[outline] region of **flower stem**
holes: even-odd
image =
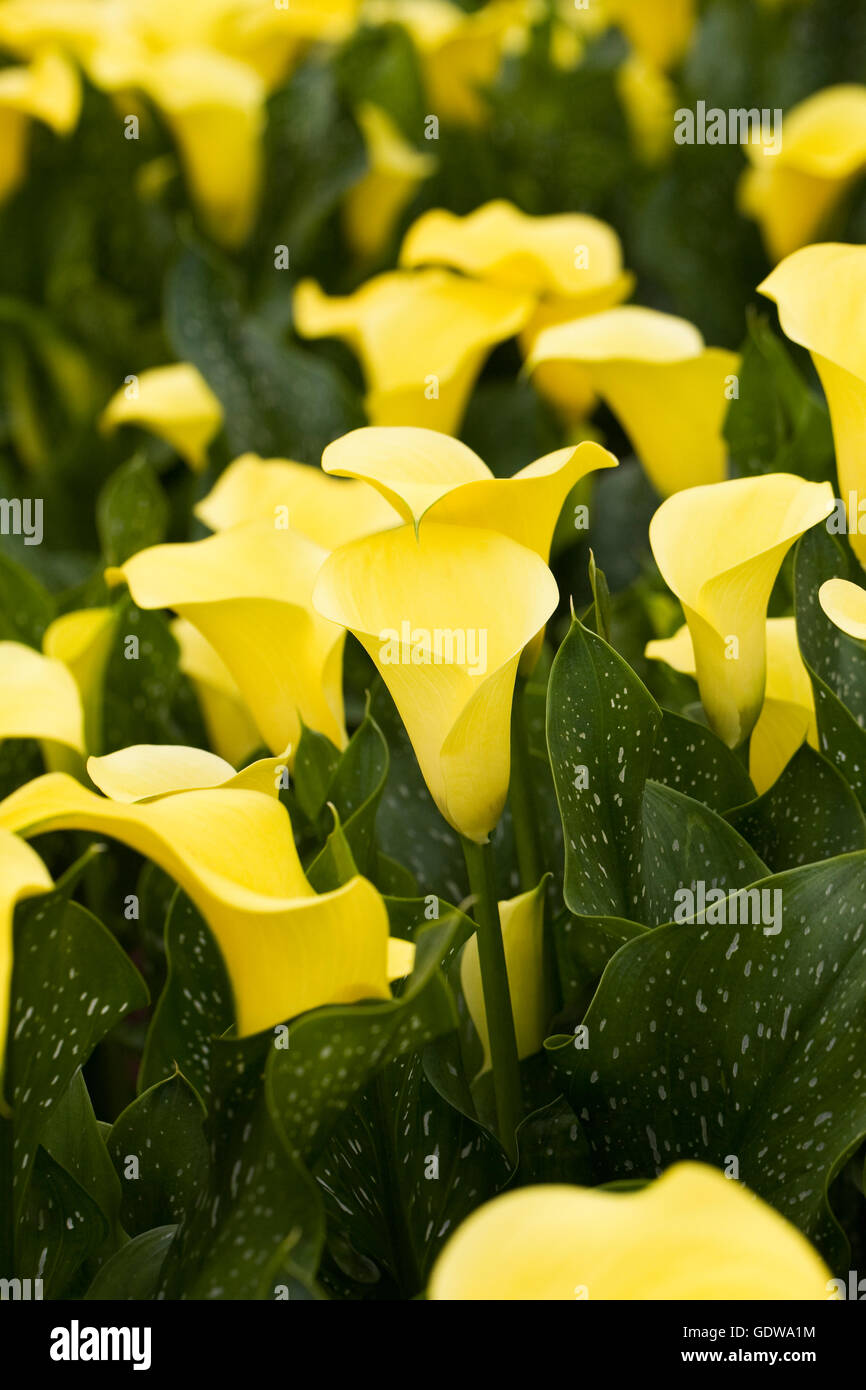
[[[474,898],[473,914],[477,927],[479,962],[492,1065],[498,1132],[504,1147],[512,1159],[516,1158],[515,1132],[521,1116],[522,1106],[518,1054],[496,889],[492,845],[488,842],[482,845],[461,836],[471,892]]]
[[[526,680],[518,676],[514,694],[511,730],[511,777],[509,791],[509,799],[521,885],[524,892],[534,889],[541,879],[544,868],[538,829],[538,819],[533,790],[526,701]]]

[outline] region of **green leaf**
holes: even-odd
[[[155,1226],[177,1224],[192,1207],[199,1189],[206,1181],[209,1158],[203,1125],[205,1113],[201,1100],[182,1074],[178,1072],[139,1095],[122,1113],[113,1125],[108,1142],[108,1148],[122,1187],[122,1219],[124,1227],[130,1234],[142,1234]]]
[[[50,596],[41,583],[12,559],[0,553],[0,640],[17,641],[41,650],[44,631],[54,616],[54,605]]]
[[[108,1231],[110,1244],[104,1254],[110,1254],[123,1237],[120,1228],[120,1185],[93,1109],[87,1087],[81,1071],[76,1071],[65,1094],[51,1112],[41,1136],[42,1145],[51,1157],[75,1179],[101,1211]]]
[[[844,1242],[827,1206],[830,1180],[866,1134],[866,1083],[860,1042],[866,1022],[866,942],[862,917],[866,880],[866,854],[854,854],[766,879],[761,888],[781,894],[782,924],[779,934],[767,935],[763,927],[685,924],[663,926],[624,946],[610,963],[586,1017],[589,1048],[576,1049],[572,1039],[550,1040],[547,1046],[591,1143],[596,1182],[652,1176],[671,1163],[691,1158],[724,1167],[730,1155],[738,1159],[740,1180],[783,1213],[820,1247],[831,1264],[845,1262]]]
[[[596,634],[603,638],[606,642],[610,643],[611,617],[611,606],[610,593],[604,572],[596,564],[593,552],[590,549],[589,570],[590,583],[593,595],[594,611],[594,627]]]
[[[103,554],[107,565],[119,566],[139,551],[162,542],[165,538],[168,522],[168,502],[155,472],[143,456],[138,455],[115,471],[100,491],[96,505],[97,527]]]
[[[137,970],[101,923],[82,907],[56,894],[27,901],[16,910],[15,943],[8,1050],[9,1092],[14,1112],[15,1206],[20,1211],[33,1161],[52,1111],[65,1094],[79,1068],[87,1061],[97,1044],[124,1016],[148,1003],[147,989]]]
[[[106,1239],[108,1226],[99,1207],[80,1183],[40,1146],[36,1155],[20,1218],[16,1256],[16,1271],[19,1278],[43,1278],[43,1296],[52,1299],[76,1295],[80,1291],[75,1277],[81,1273]]]
[[[733,752],[706,726],[668,709],[662,709],[662,720],[657,732],[649,773],[652,779],[702,802],[707,806],[720,813],[754,798],[755,790],[744,766]]]
[[[173,743],[208,746],[193,690],[179,669],[179,648],[169,629],[167,618],[161,612],[139,610],[130,599],[122,599],[118,606],[112,646],[105,666],[102,720],[103,751],[107,753],[138,743]]]
[[[866,818],[854,793],[837,770],[821,755],[804,744],[796,753],[773,786],[759,798],[728,813],[727,818],[775,872],[866,848]]]
[[[176,1226],[168,1225],[149,1230],[131,1240],[113,1255],[99,1270],[84,1297],[89,1301],[130,1301],[149,1300],[155,1298],[163,1264],[176,1232]]]

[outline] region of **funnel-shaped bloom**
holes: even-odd
[[[417,526],[423,517],[430,521],[495,530],[536,552],[543,560],[548,560],[552,538],[563,503],[574,486],[592,470],[618,466],[615,457],[592,441],[560,449],[535,461],[510,478],[496,478],[478,456],[460,441],[435,431],[409,427],[371,427],[354,430],[326,447],[321,463],[327,473],[368,481],[405,520]]]
[[[0,833],[0,1114],[9,1114],[3,1093],[3,1079],[6,1038],[9,1019],[13,950],[13,917],[16,904],[24,898],[50,891],[53,885],[51,877],[38,855],[23,840],[3,829]]]
[[[238,772],[229,764],[214,753],[194,747],[173,745],[134,745],[106,755],[88,758],[87,771],[93,783],[113,801],[130,804],[181,791],[223,787],[245,788],[274,796],[278,794],[286,764],[285,756],[258,760]]]
[[[125,579],[137,606],[147,609],[171,609],[191,623],[213,647],[230,672],[267,745],[275,755],[298,745],[302,722],[343,747],[346,741],[342,695],[342,655],[345,633],[322,617],[310,606],[314,580],[328,553],[300,534],[265,521],[246,523],[198,542],[155,546],[143,551],[107,575],[111,580]]]
[[[542,628],[557,604],[558,590],[552,574],[538,555],[495,532],[423,521],[417,535],[411,525],[357,541],[335,552],[322,566],[313,600],[319,613],[351,630],[369,653],[389,689],[409,735],[428,788],[446,820],[468,839],[483,843],[501,815],[508,787],[510,764],[510,717],[515,675],[522,650]]]
[[[438,1300],[753,1300],[826,1299],[830,1273],[805,1237],[773,1209],[715,1169],[692,1162],[677,1164],[644,1188],[631,1193],[548,1184],[511,1191],[482,1206],[459,1227],[434,1266],[428,1297]]]
[[[401,518],[388,502],[367,486],[330,477],[318,468],[288,460],[264,460],[253,454],[246,454],[235,460],[220,476],[211,491],[195,508],[195,513],[211,530],[220,531],[244,522],[267,518],[277,525],[284,518],[290,526],[324,549],[330,550],[349,541],[399,524]]]
[[[225,664],[211,645],[190,622],[177,617],[171,624],[172,634],[179,647],[179,667],[193,684],[211,747],[231,766],[241,765],[260,746],[262,739],[235,681]]]
[[[696,18],[696,0],[604,0],[604,11],[608,18],[622,30],[637,53],[658,67],[669,68],[679,62],[689,45]]]
[[[237,247],[246,240],[257,210],[261,179],[261,138],[264,126],[265,85],[248,65],[210,49],[192,48],[167,52],[143,65],[134,83],[152,97],[170,127],[179,149],[190,191],[212,235],[225,246]]]
[[[222,426],[223,412],[219,401],[196,368],[190,364],[181,364],[147,370],[129,382],[112,397],[101,417],[102,428],[109,431],[126,424],[141,426],[166,441],[198,472],[205,467],[207,447]]]
[[[519,1059],[531,1056],[541,1050],[553,1010],[545,979],[544,958],[544,907],[545,885],[543,881],[537,888],[499,904],[499,909],[509,988]],[[463,949],[460,965],[461,985],[469,1012],[484,1049],[482,1072],[491,1067],[490,1047],[479,956],[477,934],[472,935]]]
[[[356,113],[367,151],[368,169],[346,196],[343,205],[343,222],[348,243],[360,258],[371,261],[386,251],[398,219],[422,181],[429,177],[437,165],[432,155],[419,152],[407,142],[385,111],[370,103],[364,103]]]
[[[784,116],[784,141],[778,153],[766,153],[758,138],[744,146],[751,165],[742,176],[738,193],[739,207],[759,223],[770,259],[777,261],[814,240],[853,182],[866,170],[866,86],[840,85],[813,94]]]
[[[816,750],[818,741],[813,691],[810,678],[800,655],[794,617],[768,618],[766,629],[766,677],[764,698],[759,717],[752,732],[749,748],[749,770],[752,781],[760,796],[773,785],[805,739]],[[672,637],[648,643],[645,654],[652,659],[663,660],[679,672],[694,676],[696,668],[693,646],[688,626],[684,624]]]
[[[789,338],[810,351],[828,402],[834,438],[840,491],[848,511],[850,544],[861,563],[866,565],[866,536],[858,531],[858,499],[866,496],[866,456],[863,449],[863,426],[866,415],[866,337],[863,332],[863,316],[866,303],[866,247],[840,244],[822,244],[803,248],[784,260],[758,288],[777,303],[781,327]]]
[[[737,370],[739,358],[729,351],[705,347],[699,331],[686,320],[638,306],[623,306],[546,329],[537,336],[527,363],[530,370],[550,361],[577,361],[584,367],[594,388],[622,423],[653,485],[665,497],[685,488],[721,481],[726,473],[726,455],[722,426],[728,403],[728,380]]]
[[[240,1034],[254,1033],[321,1004],[390,997],[388,920],[383,901],[371,884],[358,876],[334,892],[317,896],[302,873],[286,808],[275,798],[250,789],[234,787],[181,791],[138,804],[123,804],[95,795],[64,774],[49,774],[31,782],[0,803],[0,827],[29,837],[53,830],[80,829],[117,839],[157,864],[179,883],[206,919],[220,947],[232,984]],[[397,973],[406,974],[409,954],[403,941],[393,951]]]
[[[111,607],[81,609],[62,615],[50,624],[43,635],[43,650],[46,656],[61,661],[68,668],[78,688],[84,715],[86,748],[94,750],[98,748],[101,731],[104,674],[116,630],[116,613]]]
[[[295,290],[294,309],[296,330],[305,337],[339,337],[348,343],[360,358],[368,388],[365,404],[371,423],[380,425],[425,424],[448,433],[457,433],[472,387],[492,346],[518,333],[532,311],[532,297],[509,288],[480,283],[444,270],[434,269],[415,272],[389,272],[372,278],[349,297],[328,298],[312,280],[302,281]]]
[[[581,213],[531,217],[507,201],[498,200],[485,204],[463,218],[441,209],[425,213],[408,231],[401,252],[401,263],[407,266],[444,265],[483,280],[534,294],[537,307],[519,336],[523,354],[529,354],[541,330],[618,304],[631,290],[633,277],[622,269],[622,247],[616,232],[601,220]],[[551,363],[538,367],[534,384],[571,420],[583,419],[594,403],[593,387],[584,369],[569,363]]]
[[[11,641],[0,641],[0,739],[12,737],[43,740],[61,744],[78,752],[84,752],[83,716],[81,700],[75,680],[62,661],[40,654],[28,646]]]
[[[493,83],[512,37],[516,38],[532,14],[532,5],[525,0],[492,0],[471,14],[449,0],[369,0],[365,15],[371,23],[397,22],[406,28],[419,55],[426,85],[430,111],[443,120],[474,126],[482,125],[489,114],[482,90]]]
[[[663,502],[650,523],[650,545],[663,578],[682,604],[693,643],[697,678],[703,705],[712,727],[729,746],[737,747],[748,737],[759,716],[764,697],[766,662],[766,618],[768,601],[782,561],[795,540],[834,509],[831,485],[810,483],[790,474],[773,474],[688,489]]]
[[[844,633],[859,640],[866,640],[866,589],[841,578],[834,578],[822,583],[818,593],[819,602],[826,616]]]
[[[22,181],[25,173],[31,119],[38,119],[59,134],[67,134],[77,122],[81,101],[80,84],[76,70],[59,53],[45,52],[28,67],[6,67],[0,71],[0,201],[6,199]]]

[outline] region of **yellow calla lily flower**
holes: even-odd
[[[265,121],[265,85],[249,66],[213,49],[186,49],[168,52],[143,64],[134,84],[152,97],[171,129],[178,146],[192,196],[215,239],[233,249],[246,241],[257,211],[262,171],[261,139]]]
[[[0,738],[27,738],[59,743],[80,753],[84,751],[83,717],[81,699],[75,681],[63,662],[42,654],[25,645],[12,641],[0,641]]]
[[[0,46],[20,55],[30,57],[53,45],[80,58],[85,57],[107,32],[118,28],[121,22],[120,9],[101,0],[5,0],[0,7]]]
[[[695,1162],[677,1163],[640,1191],[620,1192],[556,1184],[525,1187],[499,1196],[482,1206],[460,1226],[439,1257],[431,1277],[427,1298],[438,1300],[596,1300],[827,1299],[828,1269],[806,1238],[773,1209],[715,1169]]]
[[[353,31],[357,23],[360,6],[359,0],[291,0],[286,5],[262,4],[260,0],[234,0],[213,34],[212,42],[229,54],[254,68],[271,91],[287,77],[310,43],[338,43]]]
[[[544,971],[544,910],[545,884],[543,880],[537,888],[498,904],[519,1060],[534,1055],[542,1047],[552,1012]],[[460,962],[461,985],[469,1012],[484,1049],[482,1073],[491,1067],[490,1046],[476,933],[465,943]]]
[[[10,1112],[3,1093],[3,1080],[6,1040],[9,1021],[11,983],[13,960],[13,918],[16,904],[24,898],[51,891],[53,884],[51,877],[39,856],[23,840],[3,829],[0,833],[0,1115],[8,1116]]]
[[[358,482],[343,482],[312,466],[282,459],[263,460],[255,454],[245,454],[229,465],[220,476],[211,491],[194,509],[196,516],[216,532],[247,521],[270,518],[275,525],[283,518],[290,526],[324,549],[330,550],[351,540],[400,524],[401,517],[387,501],[370,488]]]
[[[618,466],[613,455],[590,440],[560,449],[535,461],[510,478],[496,478],[482,460],[462,442],[436,431],[410,427],[365,427],[351,432],[326,446],[321,463],[326,473],[367,481],[386,499],[403,520],[418,526],[423,516],[431,522],[492,529],[535,551],[546,562],[562,505],[575,484],[593,470]]]
[[[224,787],[244,788],[275,796],[279,793],[281,777],[287,766],[288,749],[281,757],[261,759],[238,772],[231,765],[214,753],[194,747],[171,745],[134,745],[100,757],[90,757],[87,762],[87,772],[94,784],[113,801],[132,804],[180,791]]]
[[[831,243],[805,247],[785,259],[757,289],[777,303],[781,327],[787,336],[810,352],[823,387],[831,417],[841,496],[848,512],[850,544],[861,563],[866,567],[866,536],[859,532],[858,500],[866,495],[866,465],[862,448],[863,422],[866,412],[866,349],[860,320],[866,297],[866,247]]]
[[[421,153],[408,143],[386,112],[371,103],[364,103],[356,114],[367,151],[369,167],[360,180],[347,194],[343,203],[343,223],[348,244],[359,258],[373,260],[387,249],[397,221],[419,186],[435,169],[437,161],[432,155]]]
[[[190,622],[177,617],[169,624],[172,634],[179,647],[179,668],[193,684],[211,747],[231,766],[242,765],[263,740],[236,684],[225,664],[211,645]]]
[[[534,14],[535,7],[524,0],[492,0],[471,14],[446,0],[370,0],[365,9],[365,17],[372,24],[398,23],[408,31],[420,58],[431,112],[443,120],[474,126],[483,125],[489,114],[481,89],[494,83],[506,51],[517,40]]]
[[[381,897],[370,882],[358,876],[332,893],[316,895],[305,877],[297,855],[288,814],[279,800],[251,789],[222,787],[174,792],[143,803],[121,804],[92,793],[64,774],[55,773],[33,780],[0,803],[0,827],[29,837],[54,830],[77,829],[115,838],[157,864],[183,888],[207,921],[221,949],[232,984],[240,1035],[255,1033],[322,1004],[389,998],[389,920]],[[407,973],[407,944],[402,942],[393,955],[401,974]]]
[[[676,88],[664,70],[638,52],[633,52],[618,68],[616,74],[617,93],[624,110],[633,142],[641,159],[650,166],[660,164],[673,148],[674,115],[676,104]]]
[[[351,630],[370,655],[391,693],[413,745],[425,781],[444,818],[466,838],[483,844],[500,817],[507,793],[510,768],[510,717],[514,683],[522,650],[543,627],[558,602],[558,590],[552,574],[538,555],[495,532],[423,521],[417,536],[413,526],[402,527],[351,543],[337,551],[322,565],[312,599],[319,613]]]
[[[696,0],[604,0],[604,11],[610,21],[621,29],[634,49],[643,57],[659,68],[670,68],[679,62],[689,45],[696,21]]]
[[[790,760],[805,740],[815,749],[819,748],[813,691],[809,676],[800,654],[797,638],[796,620],[792,617],[766,619],[766,677],[764,698],[759,717],[752,732],[749,749],[749,768],[751,780],[760,796],[778,780]],[[648,642],[645,652],[646,657],[664,661],[681,673],[696,676],[696,668],[693,645],[688,626],[684,625],[668,639]]]
[[[86,746],[90,749],[97,747],[99,739],[104,673],[115,634],[116,614],[112,608],[100,608],[75,610],[56,619],[48,626],[43,636],[43,650],[46,656],[62,661],[70,672],[78,688],[84,713]]]
[[[110,582],[124,578],[137,605],[146,609],[170,609],[197,628],[228,668],[264,740],[274,754],[297,747],[303,723],[328,736],[338,747],[346,746],[342,691],[342,655],[345,632],[323,618],[310,606],[314,580],[328,553],[299,533],[275,527],[272,521],[253,521],[195,543],[160,545],[144,550],[117,569],[106,572]]]
[[[825,614],[841,631],[859,640],[866,640],[866,589],[841,578],[833,578],[823,583],[819,590],[818,596],[821,607]]]
[[[851,185],[866,170],[866,86],[840,85],[817,92],[784,115],[784,142],[777,154],[766,154],[759,140],[743,146],[751,166],[743,173],[738,190],[739,208],[758,222],[771,260],[778,261],[814,240]]]
[[[141,426],[168,442],[186,461],[193,470],[200,471],[206,466],[208,445],[222,427],[223,411],[219,401],[196,368],[187,362],[145,371],[114,394],[102,414],[100,424],[105,431],[112,431],[121,425],[130,424]]]
[[[76,70],[59,52],[50,51],[38,55],[29,67],[10,66],[0,70],[0,202],[10,196],[24,179],[31,119],[38,119],[59,134],[66,135],[77,123],[81,102],[80,82]]]
[[[469,280],[445,270],[434,269],[415,272],[390,272],[374,277],[348,297],[327,297],[313,280],[301,281],[294,293],[295,328],[304,337],[338,337],[348,343],[360,358],[368,387],[365,405],[371,423],[382,425],[412,424],[421,418],[431,427],[453,434],[458,432],[467,401],[487,354],[494,345],[517,334],[532,311],[532,298],[513,290]]]
[[[766,664],[766,613],[771,591],[784,557],[795,540],[834,509],[831,485],[810,483],[794,475],[780,473],[728,481],[678,493],[661,504],[650,523],[650,545],[663,578],[681,602],[693,642],[697,677],[702,701],[711,726],[730,747],[737,747],[749,736],[759,716],[764,696]]]
[[[545,329],[536,338],[527,362],[528,370],[552,361],[578,361],[584,367],[594,388],[624,426],[654,487],[663,497],[696,485],[722,481],[726,472],[726,451],[721,429],[728,403],[726,389],[740,362],[736,353],[705,346],[698,330],[684,319],[639,306],[622,306]]]

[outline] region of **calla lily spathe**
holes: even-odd
[[[384,498],[371,488],[359,482],[345,482],[330,476],[318,468],[288,460],[277,459],[263,460],[255,454],[246,454],[237,459],[224,470],[209,493],[194,509],[198,518],[214,531],[220,531],[244,522],[269,518],[275,524],[286,517],[290,526],[324,549],[330,550],[351,540],[400,524],[401,516]]]
[[[125,580],[137,605],[146,609],[170,609],[193,625],[218,654],[235,681],[265,743],[278,755],[289,746],[297,750],[302,722],[342,747],[346,744],[342,691],[342,656],[345,632],[316,613],[311,604],[313,584],[327,552],[299,533],[275,526],[273,521],[253,521],[197,542],[147,548],[107,575],[111,582]]]
[[[841,578],[834,578],[822,583],[818,595],[820,606],[828,618],[844,633],[859,640],[866,640],[866,589]]]
[[[670,68],[679,62],[688,47],[696,21],[696,0],[603,0],[604,12],[610,21],[621,29],[636,52],[659,68]]]
[[[432,1273],[427,1297],[436,1300],[748,1300],[828,1299],[829,1270],[804,1236],[777,1212],[717,1170],[692,1162],[675,1164],[653,1182],[633,1193],[555,1184],[526,1187],[502,1195],[478,1209],[458,1229],[441,1254]]]
[[[766,677],[764,697],[759,717],[752,731],[749,748],[749,770],[752,781],[759,795],[768,790],[777,780],[790,760],[805,740],[815,749],[819,747],[813,691],[810,678],[800,655],[794,617],[768,618],[766,628]],[[684,625],[669,638],[648,642],[645,655],[652,659],[663,660],[679,672],[694,676],[696,669],[693,645],[688,626]]]
[[[41,859],[29,845],[4,829],[0,833],[0,1115],[10,1114],[3,1091],[5,1050],[10,1010],[10,994],[13,959],[13,918],[16,904],[24,898],[51,891],[53,884],[51,877]]]
[[[784,116],[784,142],[779,152],[768,156],[758,140],[744,147],[751,164],[742,176],[738,190],[739,208],[758,222],[771,260],[778,261],[816,239],[850,187],[866,168],[866,86],[840,85],[816,92]]]
[[[352,631],[370,655],[391,693],[413,745],[425,781],[444,818],[464,837],[483,844],[500,817],[508,789],[510,766],[510,716],[515,677],[522,650],[543,627],[558,602],[557,584],[545,563],[532,551],[497,533],[466,526],[443,525],[425,520],[417,533],[411,525],[353,542],[335,552],[322,566],[314,591],[314,605],[322,615]]]
[[[385,425],[415,424],[420,418],[442,432],[457,433],[474,383],[492,346],[517,334],[529,317],[534,303],[530,296],[508,288],[484,284],[441,269],[412,272],[389,272],[372,278],[349,297],[327,297],[313,280],[301,281],[294,293],[295,328],[305,338],[339,337],[359,356],[368,388],[365,404],[371,424]]]
[[[38,55],[30,66],[11,66],[0,70],[0,202],[10,196],[25,176],[31,120],[35,119],[47,125],[57,134],[64,135],[70,132],[77,122],[81,103],[80,81],[76,70],[59,52],[47,51]]]
[[[245,788],[277,797],[286,769],[287,752],[280,757],[260,759],[238,772],[226,761],[210,751],[188,746],[143,744],[130,746],[100,757],[90,757],[87,762],[87,774],[98,789],[115,802],[133,804],[180,791],[214,788]]]
[[[70,611],[51,622],[43,634],[43,650],[46,656],[63,662],[71,674],[78,689],[84,716],[85,743],[88,750],[97,751],[101,734],[101,720],[104,675],[116,629],[116,611],[109,607]]]
[[[760,714],[765,689],[767,604],[782,561],[795,540],[813,525],[825,519],[834,508],[831,485],[810,483],[796,476],[782,473],[734,480],[680,492],[663,503],[650,523],[650,545],[663,578],[682,604],[692,640],[701,699],[711,726],[730,747],[738,747],[749,736]]]
[[[130,805],[96,795],[63,773],[39,777],[0,802],[0,829],[30,837],[54,830],[83,830],[117,839],[160,866],[184,889],[210,926],[222,952],[233,989],[239,1034],[255,1033],[322,1004],[390,998],[389,979],[408,973],[412,947],[402,941],[390,946],[387,914],[381,896],[368,881],[357,876],[333,892],[317,896],[302,873],[286,808],[274,797],[238,785],[179,791]],[[141,786],[139,755],[129,755],[130,786],[134,792]],[[181,750],[179,761],[188,762],[189,750]]]
[[[85,748],[82,704],[78,688],[72,675],[63,662],[13,641],[0,641],[0,738],[27,738],[56,743],[82,754]]]
[[[804,247],[785,259],[757,289],[777,303],[780,323],[788,338],[809,350],[824,389],[831,417],[840,490],[848,512],[850,544],[861,563],[866,567],[866,536],[859,533],[858,501],[866,497],[866,458],[863,447],[863,423],[866,416],[866,335],[863,331],[863,319],[866,308],[866,247],[830,243]]]
[[[553,1011],[544,969],[544,912],[545,884],[543,880],[536,888],[499,904],[499,910],[508,981],[519,1060],[533,1055],[541,1049]],[[472,935],[464,946],[460,963],[460,981],[468,1010],[483,1047],[482,1073],[491,1067],[490,1047],[479,954],[477,933]]]
[[[181,618],[175,618],[170,625],[172,634],[179,647],[179,667],[192,683],[201,711],[210,745],[230,766],[241,766],[261,744],[262,738],[238,688],[226,665],[211,645],[191,623]]]
[[[726,454],[722,426],[729,399],[727,388],[738,368],[739,356],[726,350],[706,347],[698,330],[684,319],[639,306],[621,306],[543,330],[537,337],[527,362],[530,371],[548,362],[580,362],[597,392],[623,424],[653,485],[663,497],[685,488],[721,481],[726,473]]]
[[[441,209],[425,213],[408,231],[400,254],[405,266],[442,265],[486,281],[533,294],[536,307],[518,338],[524,355],[530,355],[537,337],[545,328],[617,305],[632,291],[634,277],[623,269],[621,244],[615,231],[601,220],[581,213],[531,217],[504,199],[485,204],[463,218]],[[573,423],[587,416],[596,398],[586,370],[572,363],[553,362],[538,366],[534,385]]]
[[[398,219],[422,182],[432,174],[436,166],[436,157],[418,151],[405,139],[388,114],[382,108],[365,102],[356,113],[367,152],[368,168],[360,180],[346,195],[342,207],[343,223],[347,241],[360,259],[373,261],[387,250]]]
[[[122,425],[131,424],[141,426],[168,442],[186,461],[193,470],[200,471],[206,466],[208,446],[222,426],[223,412],[219,401],[196,368],[187,362],[147,370],[117,391],[104,410],[100,422],[103,429],[109,432]]]

